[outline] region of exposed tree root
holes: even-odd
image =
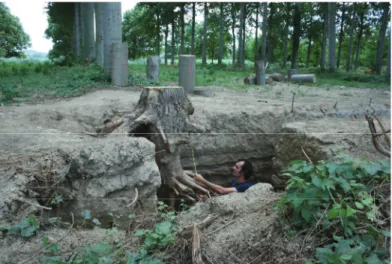
[[[121,117],[114,120],[105,120],[103,125],[96,129],[96,133],[102,136],[120,134],[137,137],[145,137],[155,144],[156,148],[156,159],[161,175],[163,184],[170,188],[174,194],[169,196],[173,199],[180,196],[193,202],[199,200],[200,194],[209,194],[209,191],[203,186],[194,180],[191,173],[183,171],[180,160],[180,155],[182,146],[188,143],[187,133],[200,131],[202,128],[189,122],[189,115],[193,114],[194,110],[182,87],[145,87],[142,92],[138,102],[130,115]]]
[[[390,150],[390,136],[387,131],[384,127],[380,119],[374,114],[370,115],[366,113],[365,117],[368,123],[370,131],[371,131],[373,144],[377,150],[377,151],[386,156],[390,158],[391,157]],[[377,121],[382,131],[382,133],[378,133],[375,127],[375,125],[373,119],[374,117]],[[387,147],[383,146],[379,141],[378,136],[380,135],[384,135],[384,140],[387,146]]]

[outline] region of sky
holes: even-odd
[[[46,39],[44,33],[48,25],[47,20],[47,16],[44,9],[48,1],[36,0],[23,1],[21,0],[15,0],[11,1],[4,1],[9,8],[12,15],[18,17],[21,23],[24,30],[30,37],[32,46],[28,49],[47,53],[52,47],[52,43],[51,39]],[[122,5],[122,10],[123,14],[126,10],[132,9],[136,4],[136,1],[129,0],[121,1]]]

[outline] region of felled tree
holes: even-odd
[[[182,87],[145,87],[142,92],[138,102],[132,113],[117,120],[105,120],[105,125],[97,129],[97,133],[101,135],[123,133],[129,136],[140,137],[145,137],[155,144],[156,148],[156,159],[161,175],[163,184],[170,188],[173,194],[179,196],[183,196],[193,201],[197,199],[199,193],[207,194],[208,190],[195,181],[189,172],[183,170],[180,159],[181,147],[188,142],[188,133],[197,131],[201,129],[189,121],[189,116],[193,114],[194,110],[192,104],[186,95]]]

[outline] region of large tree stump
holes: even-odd
[[[187,97],[182,87],[145,87],[136,106],[130,115],[119,119],[106,121],[104,126],[97,129],[97,133],[104,134],[110,133],[113,135],[120,134],[137,137],[145,137],[155,144],[156,148],[156,159],[161,175],[163,184],[170,188],[173,194],[187,198],[194,201],[199,197],[199,193],[208,193],[208,191],[194,180],[190,173],[186,172],[182,169],[180,158],[181,148],[184,144],[188,142],[188,132],[196,132],[197,126],[189,122],[189,115],[193,115],[194,109],[190,101]]]

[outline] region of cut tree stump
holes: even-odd
[[[313,74],[295,74],[291,76],[291,81],[294,82],[312,83],[316,83],[316,76]]]
[[[148,56],[147,61],[147,79],[158,81],[159,81],[159,75],[160,57],[158,56]]]
[[[194,201],[199,199],[199,194],[208,194],[208,190],[203,187],[193,179],[192,173],[184,172],[180,160],[181,147],[188,142],[187,132],[203,132],[203,129],[189,122],[189,116],[195,112],[191,102],[187,97],[183,87],[176,86],[174,87],[145,87],[142,92],[139,100],[133,111],[129,115],[116,120],[106,121],[103,127],[97,128],[97,133],[104,135],[109,134],[114,136],[119,134],[137,137],[145,137],[156,145],[156,159],[162,178],[162,184],[172,190],[171,194],[172,206],[174,202],[175,195],[184,197]]]

